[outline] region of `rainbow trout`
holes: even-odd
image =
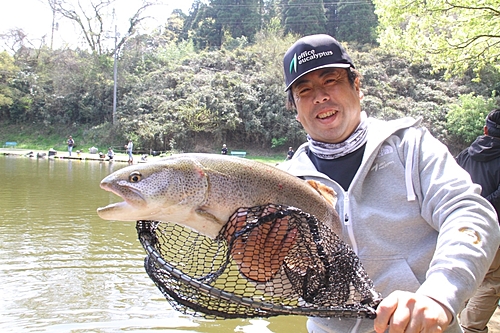
[[[170,222],[186,226],[215,240],[219,232],[238,208],[258,206],[270,204],[283,205],[295,207],[314,216],[327,225],[337,234],[341,233],[340,220],[335,209],[336,195],[333,189],[314,181],[305,181],[276,168],[256,161],[228,156],[209,154],[180,154],[153,162],[125,167],[104,178],[100,185],[102,189],[109,191],[123,198],[123,202],[108,205],[97,210],[98,215],[103,219],[128,221],[147,220]]]

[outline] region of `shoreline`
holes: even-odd
[[[49,150],[32,150],[28,149],[6,148],[0,148],[0,155],[9,156],[14,156],[41,159],[56,159],[77,160],[86,161],[84,160],[104,162],[113,162],[128,163],[128,155],[124,153],[115,153],[114,158],[110,161],[107,156],[101,158],[98,153],[88,153],[73,151],[70,157],[68,151],[59,151],[51,150],[50,153],[54,152],[55,154],[49,156]],[[143,160],[142,155],[133,155],[134,159],[133,164],[141,163],[145,163],[153,159],[157,159],[162,157],[149,155]]]

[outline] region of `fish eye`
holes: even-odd
[[[129,180],[131,183],[135,183],[139,182],[142,178],[142,174],[136,170],[129,175]]]

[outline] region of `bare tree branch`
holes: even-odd
[[[110,6],[115,3],[115,0],[94,0],[88,1],[77,0],[77,9],[72,5],[71,0],[47,0],[49,5],[53,11],[74,22],[82,34],[87,44],[92,52],[100,55],[105,52],[103,43],[108,36],[106,35],[111,32],[106,29],[106,25],[111,26],[112,21],[106,22],[107,16],[110,16]],[[143,12],[149,7],[156,4],[156,0],[143,0],[141,5],[129,20],[129,26],[126,34],[122,37],[117,45],[117,50],[121,49],[123,45],[136,31],[137,27],[141,22],[149,17],[142,16]],[[114,49],[109,51],[110,55],[114,52]]]
[[[453,4],[448,1],[448,0],[444,2],[451,7],[445,10],[455,9],[454,8],[473,10],[480,10],[489,11],[495,14],[496,15],[500,15],[500,10],[497,9],[492,7],[486,6],[465,6]]]
[[[26,46],[27,43],[31,44],[32,43],[28,40],[27,35],[22,29],[11,29],[6,32],[7,33],[0,34],[0,39],[3,41],[4,45],[14,53],[19,49],[22,47]]]
[[[136,31],[136,27],[140,24],[140,22],[151,17],[147,16],[141,18],[141,14],[149,7],[153,5],[154,5],[154,3],[147,1],[143,3],[143,4],[129,20],[129,26],[126,34],[122,37],[120,41],[117,45],[117,50],[120,50],[121,48],[130,37],[134,35]]]

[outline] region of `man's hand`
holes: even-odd
[[[421,332],[428,333],[441,333],[447,328],[452,319],[452,315],[448,309],[429,297],[408,292],[400,291],[394,291],[379,304],[376,311],[377,316],[374,322],[374,328],[377,333],[384,333],[388,327],[388,333],[417,333]]]

